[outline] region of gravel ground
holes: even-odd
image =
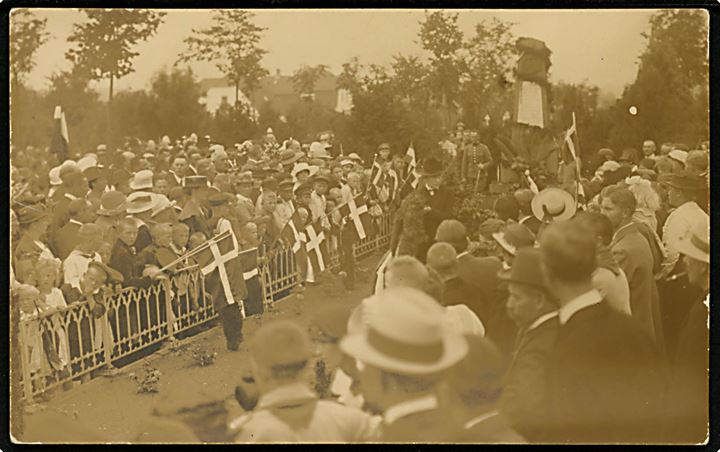
[[[226,405],[233,415],[242,413],[242,409],[234,400],[234,389],[243,374],[247,364],[247,348],[244,342],[236,353],[227,351],[220,325],[172,344],[165,344],[161,350],[146,358],[122,368],[119,375],[95,378],[68,391],[55,393],[49,401],[24,408],[23,420],[13,420],[13,427],[23,425],[22,432],[16,432],[15,437],[24,442],[38,441],[46,425],[59,415],[74,420],[87,431],[96,432],[107,442],[133,442],[137,436],[139,428],[155,407],[173,403],[199,402],[214,399],[227,399]],[[354,306],[371,292],[372,274],[381,253],[377,253],[358,262],[357,288],[349,292],[343,288],[338,276],[330,274],[319,275],[319,285],[307,287],[303,293],[296,293],[276,303],[261,316],[255,316],[245,320],[243,332],[247,339],[266,320],[279,318],[293,319],[305,326],[322,305],[335,302]],[[161,371],[156,393],[139,393],[137,384],[132,375],[144,375],[144,365]],[[203,367],[193,357],[193,350],[199,348],[209,353],[217,352],[214,363]]]

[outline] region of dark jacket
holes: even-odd
[[[416,189],[404,199],[397,213],[391,240],[391,249],[398,247],[398,255],[411,255],[425,263],[427,251],[434,241],[435,232],[440,223],[444,220],[452,217],[452,212],[454,201],[453,193],[442,187],[437,190],[432,195],[421,181]]]
[[[520,335],[509,367],[505,376],[503,393],[500,399],[500,409],[507,418],[511,426],[531,442],[540,438],[544,419],[544,409],[546,405],[546,389],[549,360],[555,346],[560,326],[557,316],[546,320],[535,328],[526,331]]]
[[[548,378],[547,406],[545,413],[547,424],[543,434],[543,441],[577,443],[607,443],[650,442],[659,438],[660,410],[663,394],[657,351],[653,343],[631,318],[615,311],[604,301],[579,310],[560,328],[555,348],[550,359]]]
[[[705,296],[697,298],[688,314],[681,330],[673,365],[671,392],[668,405],[670,442],[701,443],[706,438],[708,425],[709,390],[708,383],[709,354],[708,349],[709,342],[708,319],[708,308],[704,303]]]
[[[142,277],[143,268],[139,261],[136,251],[133,247],[127,245],[121,240],[117,240],[111,251],[111,257],[109,262],[109,266],[120,272],[123,276],[123,287],[138,287],[143,288],[148,287],[151,283],[150,277]]]
[[[77,244],[78,240],[77,234],[82,224],[68,221],[65,225],[58,229],[52,236],[52,240],[50,240],[49,245],[55,256],[64,261]]]

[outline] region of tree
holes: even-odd
[[[706,11],[698,9],[663,10],[653,15],[650,21],[650,32],[642,35],[648,40],[646,48],[639,58],[639,67],[635,81],[625,88],[622,97],[612,109],[613,125],[610,135],[611,146],[638,146],[643,139],[652,139],[659,141],[683,142],[692,147],[708,137],[709,132],[708,63],[708,16]],[[638,113],[632,116],[628,110],[634,105]]]
[[[187,46],[186,52],[181,53],[179,61],[184,62],[193,61],[203,61],[214,62],[217,69],[233,83],[235,88],[235,102],[238,103],[240,86],[242,85],[248,97],[256,90],[262,78],[268,75],[268,71],[261,65],[262,58],[268,52],[258,46],[260,39],[265,28],[255,25],[252,21],[254,13],[243,10],[216,10],[212,18],[212,27],[198,30],[193,29],[192,35],[183,40]]]
[[[328,74],[328,65],[321,64],[314,66],[302,65],[292,76],[292,80],[295,91],[304,99],[314,99],[314,94],[315,86],[321,77]]]
[[[443,123],[446,128],[451,119],[453,103],[458,99],[461,75],[464,71],[464,62],[459,52],[463,47],[463,34],[458,25],[458,14],[442,11],[426,12],[424,21],[420,23],[419,37],[422,48],[431,53],[430,66],[432,70],[429,80],[431,89],[440,95],[440,104],[443,111]]]
[[[475,26],[475,34],[464,44],[463,49],[466,55],[466,72],[460,90],[461,94],[459,102],[463,111],[463,118],[466,124],[478,125],[483,123],[486,115],[492,118],[500,118],[504,112],[509,110],[512,98],[511,80],[516,54],[515,43],[516,39],[512,32],[513,24],[493,18],[489,21],[482,21]]]
[[[65,57],[76,65],[78,71],[82,71],[92,80],[109,79],[108,113],[108,124],[113,124],[111,111],[114,86],[114,81],[134,71],[132,61],[139,54],[131,49],[137,44],[153,36],[166,13],[145,9],[81,9],[87,17],[87,21],[75,25],[67,41],[77,46],[67,51]],[[112,135],[108,138],[112,141]]]
[[[29,9],[16,9],[11,12],[10,51],[10,70],[13,86],[23,82],[24,78],[35,67],[34,55],[38,48],[44,44],[49,39],[49,33],[46,31],[47,19],[38,19]]]
[[[151,84],[150,94],[155,127],[155,134],[160,134],[178,137],[183,135],[187,135],[209,121],[209,115],[204,106],[200,103],[200,99],[204,94],[191,69],[174,68],[170,71],[160,71],[154,77]]]

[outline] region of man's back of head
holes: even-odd
[[[596,267],[596,245],[593,233],[578,220],[569,220],[550,224],[543,233],[540,240],[540,249],[543,263],[551,280],[570,284],[589,283],[593,272]]]
[[[411,287],[420,290],[425,290],[429,280],[428,272],[425,266],[417,259],[411,256],[402,255],[394,258],[387,264],[385,280],[387,287]]]
[[[448,243],[439,242],[432,245],[428,250],[426,259],[427,265],[436,271],[444,281],[457,275],[457,255],[453,246]]]

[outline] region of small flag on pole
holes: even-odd
[[[414,148],[412,143],[411,143],[406,153],[405,159],[407,163],[407,174],[405,179],[399,190],[400,191],[399,195],[401,199],[404,197],[417,187],[420,177],[417,171],[417,162]]]
[[[368,235],[372,226],[372,222],[369,213],[368,208],[362,195],[359,195],[339,207],[340,214],[348,220],[343,231],[349,231],[346,237],[352,242],[359,240],[365,239]]]
[[[326,238],[319,221],[307,226],[305,229],[305,234],[307,238],[306,248],[313,270],[318,273],[322,272],[326,269],[326,265],[329,261],[329,256],[324,243]]]
[[[208,240],[209,245],[196,255],[196,259],[203,275],[205,276],[206,291],[211,294],[215,309],[218,311],[227,305],[239,303],[242,315],[246,315],[243,300],[247,295],[247,288],[243,274],[243,269],[237,246],[237,241],[232,230],[232,228]]]
[[[69,158],[69,136],[64,112],[61,106],[56,106],[54,113],[54,129],[51,144],[51,152],[55,153],[59,161],[63,162]]]

